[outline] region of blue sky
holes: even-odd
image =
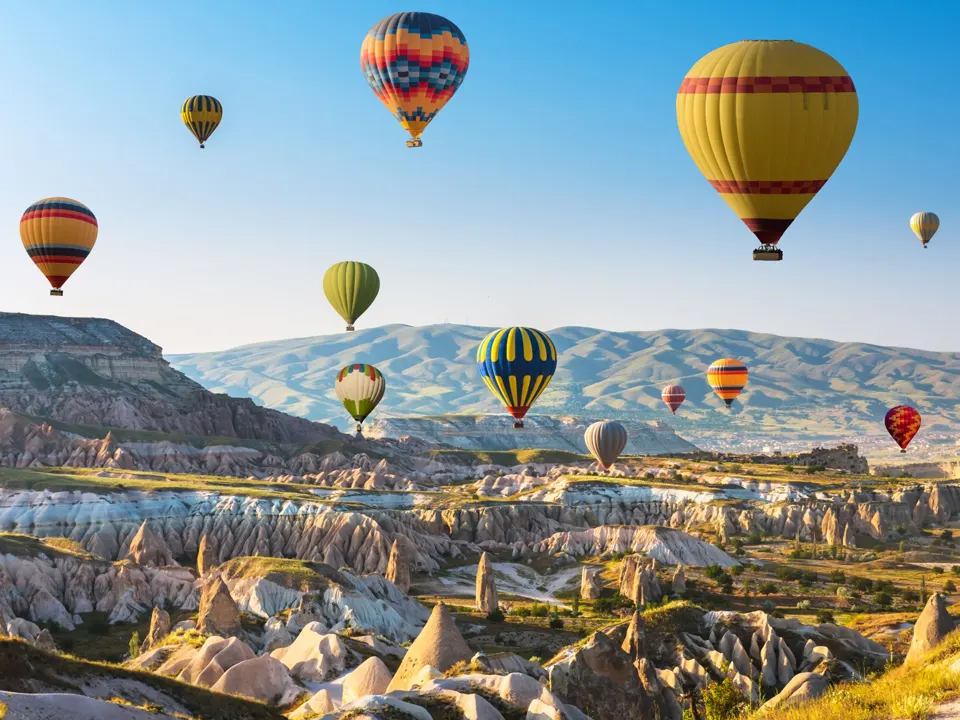
[[[175,352],[210,350],[265,340],[337,332],[343,325],[322,296],[321,279],[326,266],[343,259],[367,260],[381,272],[382,294],[358,325],[452,322],[480,325],[587,325],[615,330],[720,327],[960,351],[959,304],[960,96],[954,91],[960,54],[954,35],[960,10],[949,2],[893,3],[817,2],[659,2],[436,1],[414,8],[383,2],[65,2],[8,0],[0,6],[0,217],[6,218],[0,307],[9,311],[111,317]],[[688,68],[706,52],[729,42],[756,38],[806,41],[835,56],[855,79],[861,119],[851,148],[836,174],[783,238],[784,263],[752,263],[753,237],[702,177],[682,145],[675,118],[675,92]],[[386,15],[408,8],[445,14],[463,29],[471,49],[471,66],[462,88],[427,131],[420,151],[404,147],[405,134],[370,91],[359,68],[359,47],[367,28]],[[63,194],[90,205],[101,225],[97,248],[56,300],[23,251],[16,225],[31,201]],[[185,96],[212,93],[225,105],[224,123],[201,152],[177,114]],[[917,210],[937,211],[943,227],[924,252],[906,223]]]

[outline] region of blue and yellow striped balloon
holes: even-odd
[[[533,404],[546,388],[555,373],[557,365],[557,354],[555,346],[546,334],[535,329],[520,327],[510,327],[493,331],[483,339],[478,348],[476,359],[481,377],[488,388],[505,406],[508,411],[516,420],[514,427],[523,428],[522,419]]]

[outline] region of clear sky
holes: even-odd
[[[5,0],[0,6],[0,213],[7,229],[0,244],[0,308],[11,311],[109,317],[151,338],[169,353],[219,349],[250,342],[336,332],[344,325],[323,299],[321,278],[328,265],[347,258],[370,262],[382,276],[381,296],[357,325],[452,323],[483,325],[587,325],[615,330],[720,327],[960,351],[960,157],[959,6],[952,2],[803,2],[674,2],[527,0],[435,0],[419,7],[380,1],[160,2]],[[754,237],[705,181],[682,145],[675,116],[675,92],[696,59],[724,43],[757,38],[805,41],[835,56],[854,79],[861,103],[858,131],[839,170],[783,237],[783,263],[753,263]],[[426,131],[422,150],[406,149],[405,134],[368,88],[359,67],[359,47],[367,29],[386,14],[415,8],[446,15],[463,29],[471,50],[471,67],[459,92]],[[101,224],[96,250],[55,299],[21,247],[17,225],[28,204],[54,194],[86,202]],[[182,100],[195,93],[212,94],[225,105],[224,122],[202,152],[178,118]],[[925,252],[907,224],[918,209],[938,212],[942,229]]]

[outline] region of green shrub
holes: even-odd
[[[140,653],[141,642],[138,631],[134,631],[129,642],[129,654],[131,659],[136,658]]]
[[[873,602],[878,605],[882,607],[889,607],[892,602],[892,597],[890,593],[881,591],[876,593],[873,597]]]
[[[486,619],[491,622],[500,623],[504,622],[505,618],[504,613],[498,608],[497,608],[486,615]]]
[[[564,620],[558,617],[555,617],[550,619],[549,623],[549,627],[552,629],[559,630],[563,629],[564,625]]]
[[[948,580],[943,584],[943,589],[945,592],[952,593],[956,592],[957,588],[953,581]]]
[[[835,619],[833,613],[829,610],[825,609],[821,609],[816,611],[816,621],[818,624],[827,623],[835,623]]]

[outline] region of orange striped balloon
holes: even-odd
[[[724,400],[727,406],[731,406],[733,401],[741,392],[747,383],[748,377],[748,371],[745,365],[738,360],[730,358],[716,360],[707,370],[707,381],[719,397]]]

